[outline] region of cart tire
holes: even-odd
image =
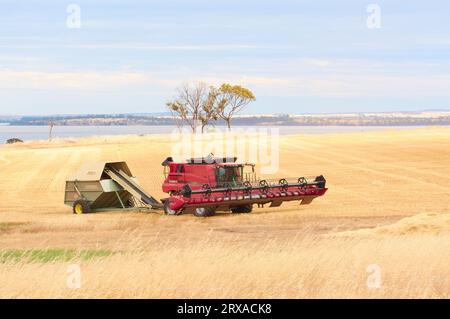
[[[196,208],[194,211],[194,216],[199,217],[210,217],[215,215],[215,210],[212,208],[206,208],[200,207],[202,208]]]
[[[81,199],[82,200],[78,200],[73,203],[73,214],[81,215],[82,214],[87,214],[91,212],[91,208],[89,202]]]
[[[240,214],[251,213],[253,208],[253,205],[241,205],[243,206],[239,206],[231,208],[231,212],[234,214]]]

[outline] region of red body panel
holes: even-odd
[[[193,190],[202,189],[203,185],[208,185],[212,188],[217,187],[216,172],[216,167],[239,167],[242,165],[236,164],[194,164],[174,163],[169,164],[169,173],[162,186],[163,193],[179,192],[187,183]]]

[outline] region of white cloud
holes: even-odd
[[[4,55],[0,55],[0,62],[3,63],[12,63],[10,62],[17,63],[25,63],[36,62],[41,61],[41,59],[36,57],[26,56],[5,55]]]
[[[409,98],[420,97],[450,97],[450,75],[434,76],[425,79],[421,76],[379,75],[345,75],[290,76],[286,77],[242,76],[210,77],[197,78],[200,80],[215,84],[219,84],[225,82],[235,83],[247,86],[254,90],[257,96],[283,96],[298,97],[302,96],[319,97],[366,97],[370,98],[385,97],[405,97]]]
[[[254,90],[257,96],[279,96],[302,97],[306,96],[319,97],[364,97],[370,98],[385,97],[400,97],[404,98],[427,97],[450,97],[450,74],[421,76],[417,75],[358,73],[338,73],[330,72],[319,74],[304,74],[300,72],[296,75],[243,75],[239,73],[223,73],[218,75],[209,73],[197,73],[191,70],[179,70],[157,71],[150,73],[138,72],[126,70],[111,72],[40,72],[5,70],[0,70],[0,90],[16,89],[24,91],[28,89],[35,90],[69,90],[82,93],[88,91],[102,91],[127,93],[131,95],[135,92],[152,92],[169,97],[176,87],[187,81],[200,81],[217,85],[226,82],[244,85]]]
[[[0,48],[5,49],[83,49],[95,49],[118,50],[135,50],[158,51],[213,51],[236,50],[248,50],[277,48],[281,48],[279,47],[249,44],[230,43],[218,44],[174,44],[152,43],[128,42],[118,42],[116,43],[89,43],[67,44],[55,44],[51,43],[47,44],[1,44]]]
[[[0,70],[0,89],[61,89],[84,90],[109,89],[116,89],[122,87],[129,87],[150,81],[148,76],[141,73],[125,72],[106,72],[102,73],[94,72],[34,72],[24,71]]]
[[[214,51],[219,50],[254,49],[261,49],[265,48],[264,46],[248,44],[206,44],[196,45],[174,44],[143,43],[105,43],[81,44],[67,45],[63,47],[73,49],[124,49],[147,50],[164,50],[187,51]]]

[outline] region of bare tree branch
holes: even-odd
[[[215,105],[218,93],[217,89],[213,87],[209,87],[202,82],[191,85],[187,83],[177,89],[177,97],[174,101],[167,103],[168,109],[179,119],[190,127],[193,132],[196,132],[197,127],[201,127],[203,133],[206,124],[207,126],[212,120],[216,120],[218,117],[215,109]]]

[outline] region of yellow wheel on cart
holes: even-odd
[[[74,202],[73,207],[73,213],[78,215],[90,213],[90,207],[89,203],[85,200],[78,200]]]

